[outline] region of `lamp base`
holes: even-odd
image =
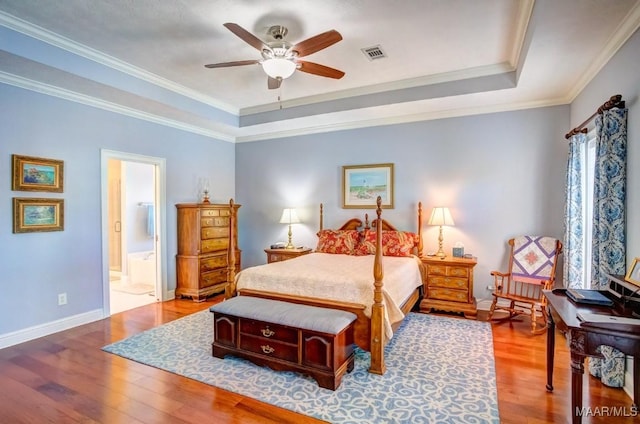
[[[286,246],[285,245],[285,249],[294,249],[295,247],[292,242],[292,235],[291,224],[289,224],[288,237],[288,242]]]
[[[443,229],[441,225],[439,228],[439,239],[438,237],[439,244],[439,248],[435,255],[435,256],[440,258],[443,259],[447,256],[446,255],[443,249]]]

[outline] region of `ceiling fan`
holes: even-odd
[[[344,76],[344,72],[330,67],[315,63],[301,60],[299,58],[315,53],[342,40],[342,36],[335,29],[317,35],[295,44],[290,43],[284,39],[288,32],[287,28],[279,25],[270,27],[268,31],[275,41],[270,42],[264,42],[237,24],[233,23],[225,23],[224,26],[244,41],[261,52],[262,59],[237,61],[204,65],[208,68],[217,68],[260,64],[268,77],[268,89],[278,89],[283,80],[291,76],[297,69],[303,72],[330,78],[339,79]]]

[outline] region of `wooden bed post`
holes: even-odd
[[[385,307],[382,294],[383,280],[382,249],[382,227],[383,225],[381,217],[381,197],[377,196],[377,219],[375,220],[376,236],[376,248],[374,260],[373,274],[374,278],[374,300],[371,313],[371,337],[370,346],[371,360],[369,372],[381,375],[385,373],[386,368],[384,362],[385,332],[383,322]]]
[[[418,256],[422,258],[423,249],[422,228],[422,204],[420,201],[418,204],[418,229],[417,231],[419,239],[418,244]]]
[[[227,285],[225,288],[225,298],[228,299],[234,296],[236,291],[235,282],[235,267],[236,263],[235,244],[235,240],[237,236],[234,231],[236,218],[236,210],[232,197],[229,202],[230,207],[229,226],[230,233],[228,250]]]

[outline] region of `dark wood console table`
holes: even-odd
[[[572,375],[571,380],[571,405],[572,423],[580,423],[582,406],[582,383],[584,371],[584,360],[586,356],[602,357],[595,351],[599,345],[608,345],[614,347],[626,354],[634,357],[634,393],[633,406],[635,407],[640,399],[640,327],[633,325],[623,325],[617,324],[608,328],[591,326],[583,323],[577,318],[577,313],[598,313],[619,316],[631,316],[632,311],[609,293],[602,292],[614,301],[614,306],[610,307],[576,304],[566,297],[565,289],[545,290],[544,295],[548,301],[547,306],[550,318],[548,323],[547,340],[547,391],[553,391],[553,370],[555,343],[555,326],[565,333],[569,343]]]

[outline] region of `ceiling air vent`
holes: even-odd
[[[370,61],[373,60],[386,58],[387,56],[386,55],[380,46],[380,45],[370,47],[361,49],[361,50]]]

